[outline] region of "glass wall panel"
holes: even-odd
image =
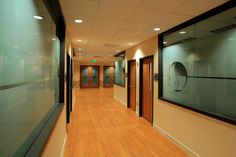
[[[115,77],[114,82],[116,85],[125,86],[125,53],[126,52],[122,53],[119,55],[115,57],[115,62],[114,77]]]
[[[59,61],[60,43],[56,36],[56,27],[51,18],[49,13],[41,0],[23,0],[17,1],[1,0],[0,5],[0,35],[0,108],[0,157],[19,156],[24,156],[40,131],[50,113],[59,101]]]
[[[163,93],[162,98],[175,102],[182,105],[208,113],[231,120],[236,121],[236,104],[235,106],[236,99],[235,95],[236,91],[236,52],[235,54],[236,46],[236,22],[235,18],[236,12],[236,8],[233,8],[182,29],[163,36],[163,69]]]

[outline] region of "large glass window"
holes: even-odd
[[[41,129],[51,112],[59,101],[59,59],[60,45],[55,32],[56,27],[47,9],[41,0],[17,0],[13,1],[5,0],[1,0],[0,5],[0,90],[0,153],[0,157],[19,156],[24,156]]]
[[[162,98],[202,112],[221,119],[225,119],[231,122],[236,122],[236,104],[235,106],[236,99],[235,95],[236,91],[236,43],[236,21],[235,19],[236,11],[235,7],[228,10],[206,19],[171,33],[163,34],[162,65],[163,74],[161,74],[162,78]]]
[[[114,84],[122,86],[125,86],[125,52],[124,52],[122,53],[121,53],[115,56],[115,62],[114,77]]]

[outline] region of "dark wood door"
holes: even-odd
[[[142,117],[146,119],[147,120],[152,123],[153,121],[153,107],[152,90],[152,58],[145,58],[147,59],[143,59],[141,63],[142,63],[141,65],[142,67],[141,68],[142,92],[141,90],[142,96],[141,95],[142,100],[141,103],[142,111]]]
[[[98,88],[99,86],[99,66],[86,66],[82,65],[81,67],[80,65],[80,87],[83,88]]]
[[[136,111],[136,61],[129,61],[128,64],[128,89],[129,87],[128,91],[129,89],[128,98],[128,107],[135,111]]]
[[[114,75],[114,67],[112,66],[104,66],[103,69],[103,87],[113,87]]]

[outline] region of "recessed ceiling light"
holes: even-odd
[[[179,34],[186,34],[186,31],[180,31]]]
[[[57,38],[52,38],[53,41],[57,40],[55,39]]]
[[[133,43],[129,43],[129,45],[133,45]]]
[[[154,31],[160,31],[160,28],[154,28]]]
[[[78,48],[79,51],[83,50],[81,49],[83,48]]]
[[[81,38],[80,40],[79,38],[78,42],[82,42]]]
[[[35,16],[37,15],[34,16],[32,17],[38,20],[42,20],[44,18],[40,16]]]
[[[119,52],[121,50],[116,50],[116,52]]]
[[[167,44],[168,43],[164,41],[163,44]]]
[[[75,23],[83,23],[83,20],[79,19],[74,20]]]

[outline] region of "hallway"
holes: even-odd
[[[76,99],[74,112],[72,114],[71,122],[68,126],[67,139],[65,150],[65,157],[175,157],[182,157],[187,156],[183,151],[173,144],[152,128],[152,126],[145,120],[143,118],[137,117],[133,111],[124,107],[121,103],[113,99],[113,91],[112,87],[107,89],[76,89]]]

